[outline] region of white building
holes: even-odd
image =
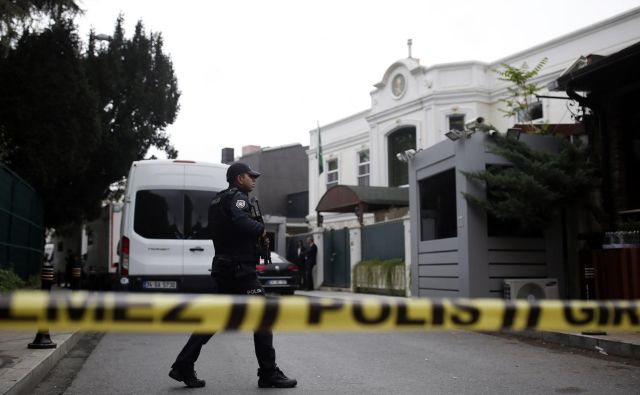
[[[318,139],[317,130],[310,130],[309,167],[309,223],[315,225],[317,221],[315,208],[328,187],[336,184],[382,186],[401,186],[408,184],[407,165],[396,160],[396,154],[409,148],[424,149],[446,138],[444,133],[451,129],[461,128],[465,123],[480,116],[502,131],[518,123],[518,119],[508,119],[503,116],[500,100],[507,96],[508,83],[500,80],[494,71],[504,63],[519,67],[526,62],[531,68],[546,56],[548,62],[533,82],[545,86],[559,77],[577,58],[591,54],[608,55],[640,40],[640,7],[625,13],[490,63],[470,61],[423,66],[419,60],[411,57],[394,62],[383,74],[381,81],[375,84],[371,95],[371,108],[328,124],[320,125],[324,165],[324,171],[319,177],[317,153]],[[566,100],[542,98],[530,106],[536,122],[555,124],[574,124]],[[353,214],[324,214],[324,226],[332,228],[353,227],[357,221]],[[366,214],[364,220],[366,224],[374,222],[373,214]],[[556,91],[550,95],[560,96]],[[546,89],[539,94],[545,95]]]

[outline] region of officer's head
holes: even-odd
[[[262,174],[258,172],[251,169],[247,164],[240,162],[235,162],[229,166],[226,176],[230,186],[234,186],[241,190],[245,192],[250,192],[255,188],[256,179]]]

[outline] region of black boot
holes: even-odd
[[[182,371],[172,368],[169,374],[170,377],[177,381],[183,382],[189,387],[204,387],[206,383],[204,380],[198,379],[195,370]]]
[[[291,388],[297,386],[297,380],[288,378],[277,366],[274,370],[268,370],[258,369],[258,374],[259,378],[258,385],[261,388]]]

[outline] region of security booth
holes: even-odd
[[[562,249],[564,237],[560,220],[538,234],[513,234],[511,229],[493,218],[477,207],[473,206],[463,197],[464,192],[483,198],[487,195],[486,187],[476,180],[469,178],[465,173],[481,171],[490,166],[509,166],[504,158],[488,152],[487,146],[493,137],[480,132],[474,134],[459,136],[457,140],[445,140],[417,153],[409,163],[409,190],[411,229],[411,290],[413,296],[436,297],[505,297],[505,283],[508,289],[507,297],[515,298],[524,294],[541,298],[566,297],[567,261]],[[523,135],[517,138],[534,149],[552,151],[558,146],[553,136]]]

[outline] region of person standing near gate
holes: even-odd
[[[305,275],[306,276],[305,266],[306,254],[306,250],[302,240],[297,240],[296,243],[296,248],[294,254],[293,260],[295,264],[299,266],[300,282],[300,289],[306,289]]]
[[[317,248],[312,237],[307,237],[307,247],[305,265],[305,281],[304,279],[305,286],[305,290],[309,291],[313,290],[314,287],[312,270],[316,264]]]
[[[227,169],[227,178],[229,188],[218,193],[209,206],[208,227],[214,244],[215,254],[212,264],[213,293],[225,294],[266,295],[256,275],[256,265],[259,261],[261,247],[257,239],[265,234],[265,226],[252,216],[252,208],[248,195],[254,189],[256,180],[261,175],[242,162],[236,162]],[[288,378],[276,365],[272,331],[260,331],[254,333],[255,351],[259,366],[258,373],[258,387],[263,388],[290,388],[297,385],[297,380]],[[198,378],[193,368],[203,346],[214,334],[201,334],[193,333],[173,363],[169,376],[175,380],[183,382],[189,387],[205,387],[205,381]]]

